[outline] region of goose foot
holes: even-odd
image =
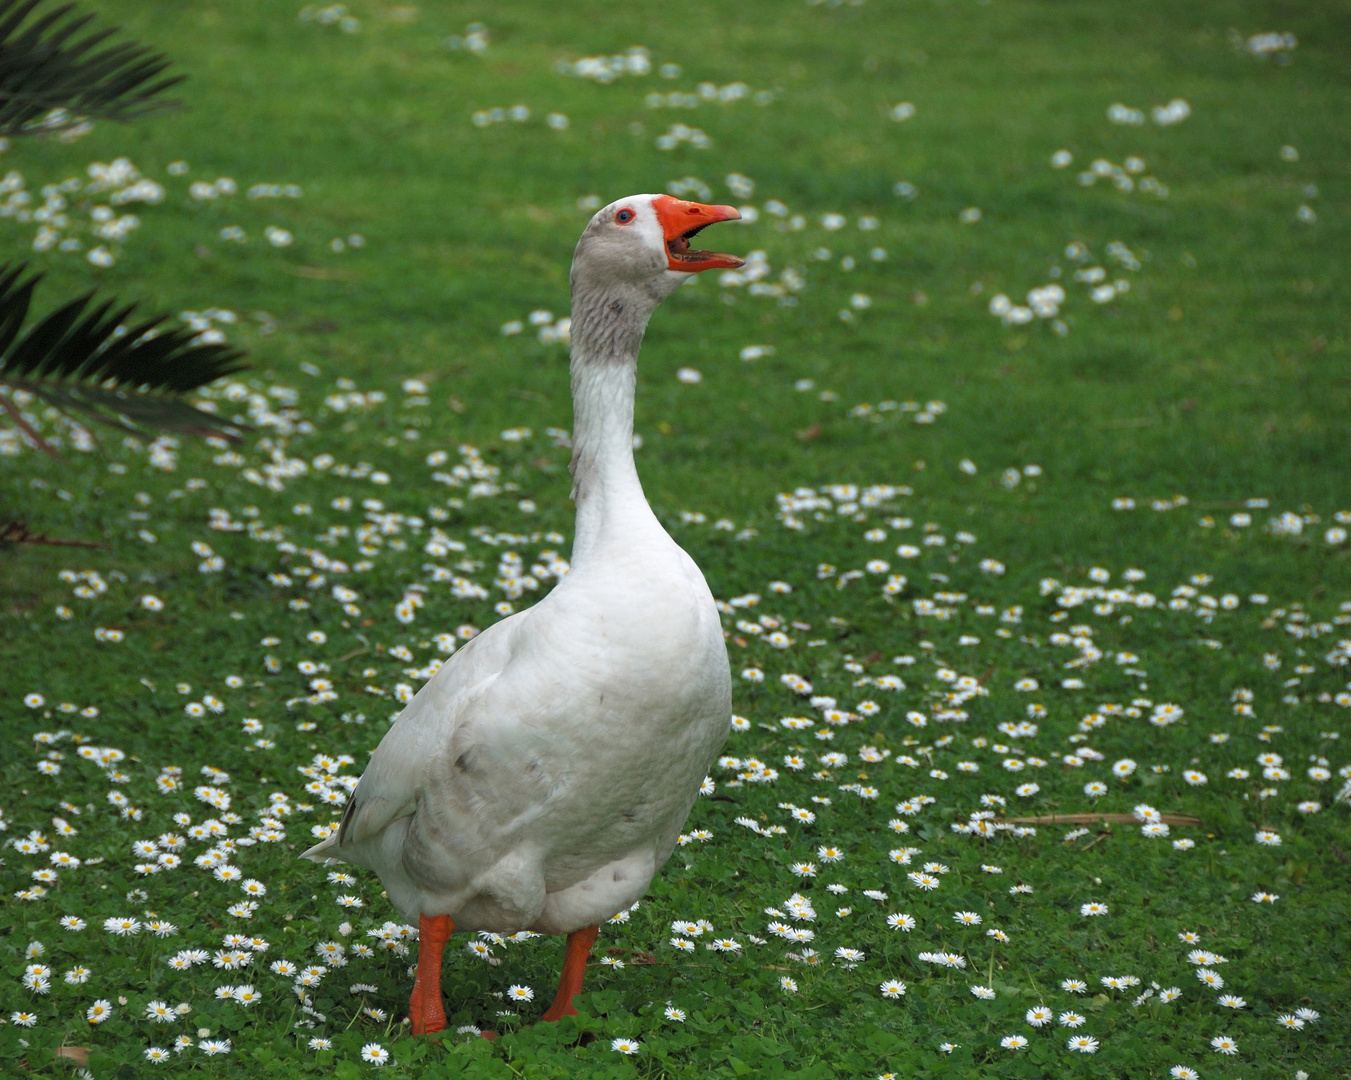
[[[557,994],[553,1003],[541,1019],[552,1023],[565,1015],[577,1015],[577,1010],[572,1003],[573,996],[581,992],[587,959],[591,948],[598,934],[598,926],[590,926],[569,934],[566,942],[564,963]]]
[[[420,915],[417,969],[414,986],[410,999],[410,1016],[411,1030],[414,1035],[435,1033],[445,1028],[446,1022],[441,993],[441,968],[443,949],[454,929],[453,921],[447,916],[430,916]]]

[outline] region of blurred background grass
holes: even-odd
[[[171,189],[108,271],[93,270],[78,253],[29,256],[63,286],[44,289],[46,303],[94,283],[171,310],[212,305],[275,315],[279,332],[262,338],[252,322],[231,337],[252,351],[258,376],[305,384],[299,363],[382,387],[414,374],[432,378],[433,420],[421,443],[380,450],[386,459],[489,438],[511,423],[570,426],[564,348],[500,336],[498,326],[539,306],[564,314],[569,253],[586,218],[578,197],[664,189],[670,179],[698,175],[728,201],[722,178],[735,170],[756,180],[755,204],[775,197],[813,222],[804,232],[775,233],[770,219],[723,235],[721,246],[807,266],[808,284],[794,309],[746,297],[724,305],[712,280],[684,292],[655,318],[644,349],[638,415],[644,480],[654,504],[722,513],[765,506],[775,489],[834,480],[903,480],[921,459],[946,482],[921,496],[970,513],[1017,561],[1157,558],[1181,568],[1225,555],[1218,532],[1181,540],[1161,515],[1112,513],[1111,497],[1190,495],[1200,514],[1255,495],[1328,513],[1348,491],[1348,147],[1347,4],[974,3],[546,5],[350,3],[357,34],[298,20],[299,4],[108,2],[92,9],[169,54],[188,74],[184,113],[130,127],[102,124],[75,144],[25,142],[0,158],[36,188],[122,154]],[[1100,253],[1118,239],[1145,261],[1128,295],[1099,308],[1072,286],[1064,339],[1043,323],[1007,329],[985,311],[989,296],[1039,286],[1073,239]],[[555,63],[639,45],[684,69],[677,80],[626,76],[607,86],[555,71]],[[1168,200],[1074,182],[1089,160],[1136,155],[1169,187]],[[840,405],[886,398],[942,399],[950,409],[931,429],[847,420]],[[691,90],[702,80],[775,90],[775,101],[656,110],[643,105],[649,91]],[[1193,115],[1174,127],[1112,125],[1105,110],[1117,100],[1145,109],[1178,96]],[[1323,554],[1264,562],[1260,570],[1306,590],[1346,565]],[[1231,38],[1276,29],[1299,38],[1288,65],[1236,48]],[[660,152],[654,139],[676,121],[702,127],[713,147]],[[242,193],[205,204],[185,198],[186,180],[234,176]],[[522,103],[533,109],[529,123],[474,127],[474,110]],[[1000,469],[1032,462],[1047,469],[1037,484],[1006,493],[993,482]],[[491,45],[481,56],[443,44],[475,20],[487,24]],[[301,184],[303,199],[245,200],[242,189],[256,182]],[[258,235],[269,222],[293,230],[295,246],[274,251]],[[6,220],[0,230],[13,256],[27,255],[28,229]],[[364,251],[331,254],[327,240],[356,231],[369,239]],[[848,326],[835,314],[857,290],[874,303]],[[840,394],[836,406],[792,389],[801,377]],[[752,341],[776,345],[774,357],[743,364],[737,351]],[[848,230],[827,235],[814,223],[828,210],[849,216]],[[700,387],[679,386],[671,376],[683,364],[705,372]],[[1063,146],[1076,156],[1069,170],[1050,169],[1050,154]],[[246,227],[248,246],[218,239],[227,224]],[[880,229],[861,235],[852,225],[861,213],[879,217]],[[887,117],[901,99],[918,109],[905,124]],[[193,171],[169,183],[164,166],[181,158]],[[8,466],[4,499],[26,502]],[[954,471],[963,456],[982,467],[970,481]],[[572,120],[561,133],[542,123],[555,110]],[[831,264],[806,258],[821,243],[835,252]],[[917,186],[913,201],[891,193],[900,179]],[[1302,203],[1317,210],[1315,225],[1295,220]],[[967,206],[983,210],[977,225],[957,222]],[[890,252],[883,264],[865,258],[874,243]]]

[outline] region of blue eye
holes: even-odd
[[[617,212],[615,220],[622,225],[630,223],[634,219],[635,215],[633,211],[626,208]]]

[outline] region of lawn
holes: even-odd
[[[1351,1074],[1351,711],[1351,342],[1348,3],[824,2],[346,5],[105,0],[89,8],[175,59],[186,110],[128,128],[102,123],[75,140],[19,141],[0,154],[2,250],[44,272],[39,309],[91,288],[176,314],[248,351],[252,369],[199,395],[204,406],[253,425],[240,446],[86,433],[24,402],[67,460],[49,460],[0,426],[0,520],[103,547],[0,546],[0,1061],[44,1075],[124,1076],[195,1071],[207,1076],[628,1077],[1333,1077]],[[655,314],[639,365],[637,465],[656,513],[703,569],[724,613],[734,680],[734,732],[675,854],[640,905],[601,927],[578,1017],[537,1025],[562,964],[558,938],[451,939],[444,982],[450,1028],[438,1043],[406,1034],[412,943],[373,875],[295,859],[330,826],[399,704],[468,636],[546,593],[569,557],[567,269],[590,210],[627,193],[666,190],[757,211],[718,231],[722,250],[761,253],[740,274],[691,282]]]

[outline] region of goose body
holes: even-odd
[[[730,675],[719,614],[700,569],[663,529],[643,496],[631,453],[637,350],[651,311],[693,271],[741,264],[735,257],[689,250],[688,239],[706,224],[738,216],[735,210],[646,195],[618,201],[596,213],[578,245],[573,265],[572,388],[575,414],[572,464],[577,520],[571,569],[541,602],[492,626],[454,653],[407,706],[380,743],[353,793],[338,830],[304,854],[313,860],[338,859],[374,870],[400,913],[437,935],[442,925],[473,930],[570,934],[568,960],[580,989],[573,937],[588,932],[638,899],[670,855],[708,769],[728,733],[731,713]],[[414,1030],[435,1030],[435,1016],[419,1028],[420,989],[414,989]],[[554,1008],[573,1012],[563,984]],[[439,1012],[439,944],[435,945],[436,1004]]]
[[[457,651],[415,697],[382,741],[354,793],[337,842],[327,841],[315,853],[364,866],[378,873],[394,905],[414,923],[420,913],[448,914],[465,930],[568,932],[603,921],[638,900],[667,857],[730,724],[730,684],[720,619],[701,573],[645,507],[618,526],[594,560],[581,560],[542,602],[491,627]]]

